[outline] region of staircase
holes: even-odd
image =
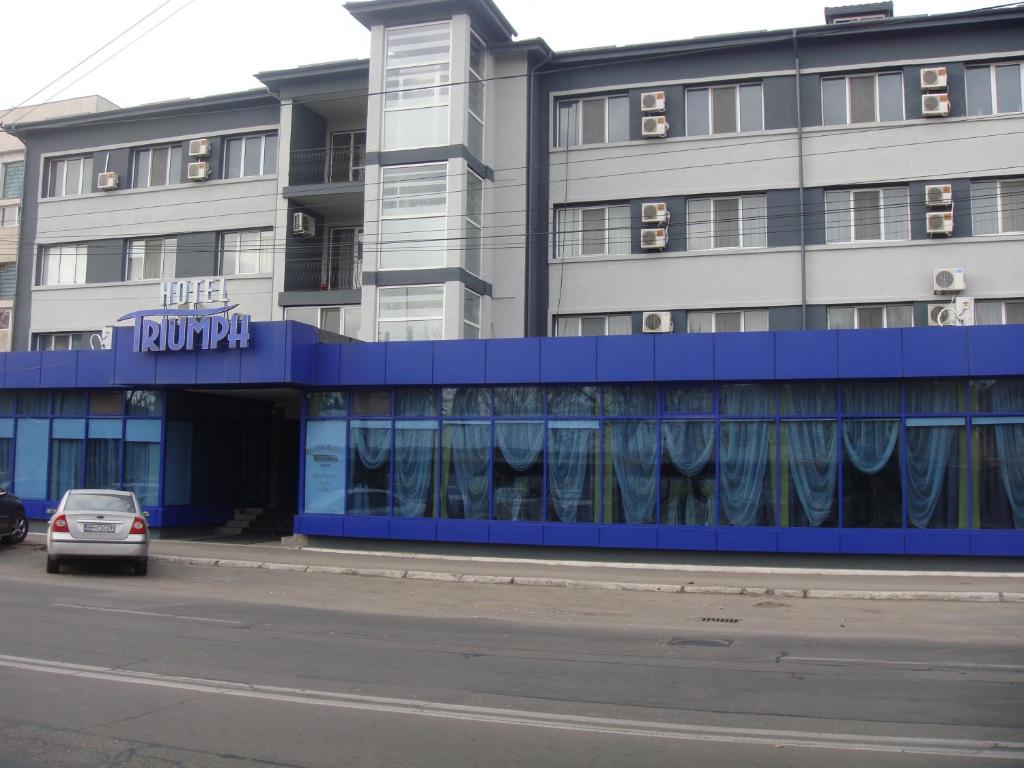
[[[214,530],[218,535],[231,536],[259,536],[269,538],[275,538],[292,535],[293,531],[293,519],[294,511],[288,508],[272,507],[247,507],[237,509],[233,518]]]

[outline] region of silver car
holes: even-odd
[[[47,573],[58,573],[61,564],[69,560],[82,558],[97,559],[118,559],[132,564],[136,575],[146,575],[148,566],[149,531],[145,513],[141,508],[134,493],[125,491],[77,489],[66,491],[57,510],[52,510],[47,532]]]

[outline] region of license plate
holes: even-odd
[[[114,533],[117,529],[117,524],[97,523],[83,523],[83,529],[85,532],[98,533]]]

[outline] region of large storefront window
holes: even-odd
[[[330,419],[321,421],[311,421],[307,424],[305,446],[305,470],[304,481],[305,497],[304,512],[308,514],[340,514],[345,512],[346,466],[347,422]],[[329,397],[336,393],[326,393],[310,400],[310,405],[317,404],[309,410],[312,415],[329,415],[334,411],[328,407]]]
[[[82,472],[85,444],[85,421],[80,419],[59,419],[53,421],[50,448],[49,487],[48,499],[57,500],[61,499],[66,491],[73,488],[82,487]]]
[[[391,447],[391,422],[382,420],[353,420],[350,424],[350,435],[351,439],[348,456],[348,470],[347,513],[351,515],[378,516],[388,515],[390,508]]]
[[[140,504],[144,506],[159,504],[159,478],[161,422],[157,420],[141,419],[131,419],[125,423],[125,450],[124,483],[125,489],[134,492]]]
[[[87,488],[119,489],[121,472],[122,421],[118,419],[90,419],[88,423],[88,437],[86,447],[86,477],[85,484]]]

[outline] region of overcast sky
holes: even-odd
[[[261,87],[251,74],[261,71],[368,55],[369,33],[343,9],[343,0],[169,0],[167,6],[28,103],[98,93],[122,106]],[[641,5],[625,0],[497,0],[521,38],[542,37],[556,50],[680,39],[713,34],[823,24],[822,0],[711,0],[663,0],[656,14],[630,12]],[[159,7],[165,0],[32,0],[28,2],[3,1],[4,75],[0,79],[0,107],[20,105],[35,92],[150,11]],[[957,11],[994,5],[1000,0],[895,0],[895,11],[900,16]],[[62,92],[63,88],[137,37],[135,42]]]

